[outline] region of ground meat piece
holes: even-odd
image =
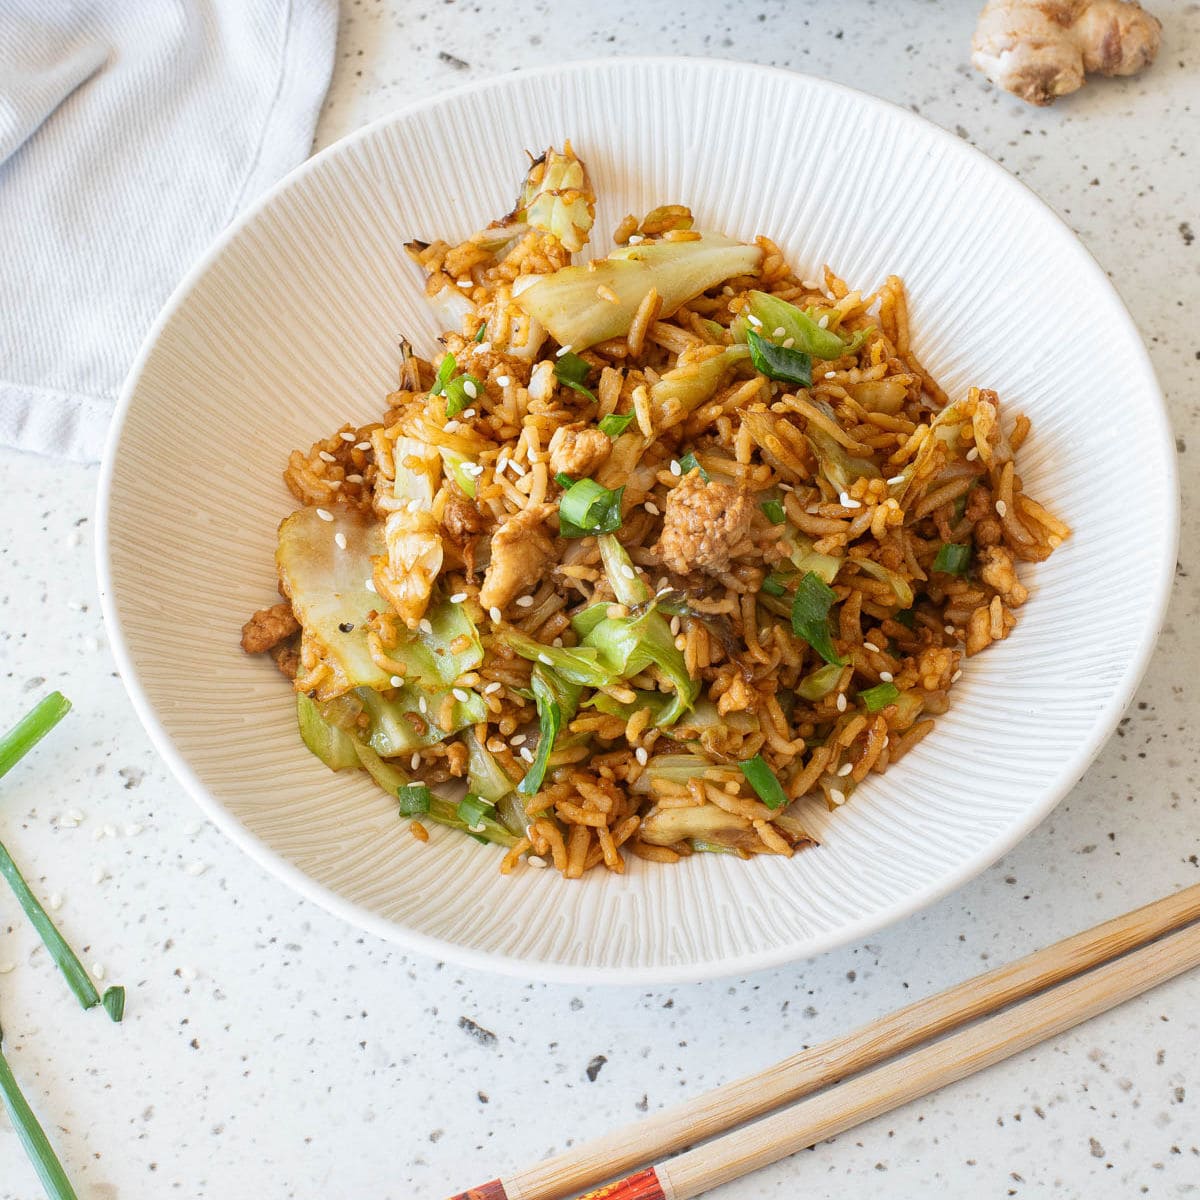
[[[300,667],[299,641],[294,637],[279,643],[270,649],[268,653],[278,669],[283,674],[290,680],[294,680]]]
[[[952,677],[957,667],[957,654],[952,648],[928,646],[919,654],[916,664],[920,686],[929,691],[944,689],[950,686]]]
[[[472,500],[458,495],[451,495],[448,500],[442,518],[442,525],[449,539],[458,546],[464,545],[469,539],[482,532],[486,527],[487,519]]]
[[[983,548],[979,553],[980,579],[999,593],[1007,607],[1018,607],[1024,603],[1028,597],[1028,590],[1019,582],[1011,555],[1003,546],[996,545]]]
[[[550,456],[550,469],[553,474],[564,473],[576,478],[592,475],[608,458],[612,443],[608,435],[593,427],[584,427],[577,425],[560,426],[552,436],[548,448]]]
[[[241,645],[246,653],[253,654],[265,652],[300,630],[300,626],[294,616],[289,602],[282,601],[269,608],[257,611],[243,627]]]
[[[532,590],[538,583],[546,568],[555,560],[553,538],[543,522],[553,506],[541,505],[513,514],[491,538],[491,556],[479,597],[484,608],[504,608],[516,596]]]
[[[705,483],[698,470],[694,470],[671,491],[667,499],[662,533],[657,549],[668,569],[678,574],[686,574],[696,570],[719,574],[727,569],[731,559],[747,548],[753,510],[746,487],[717,482]]]

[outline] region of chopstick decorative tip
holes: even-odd
[[[578,1200],[669,1200],[655,1169],[650,1167],[622,1179],[583,1194]]]
[[[502,1182],[498,1179],[474,1187],[450,1197],[449,1200],[510,1200]]]

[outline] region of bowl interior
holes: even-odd
[[[449,94],[369,127],[303,166],[236,225],[182,285],[158,322],[127,387],[102,490],[104,602],[124,676],[156,743],[198,800],[239,843],[312,897],[363,925],[438,955],[535,976],[639,982],[696,978],[776,963],[825,949],[909,912],[969,878],[1032,827],[1079,776],[1126,704],[1151,648],[1169,585],[1176,522],[1173,459],[1162,401],[1136,331],[1101,271],[1045,206],[982,155],[910,114],[821,80],[725,62],[617,60],[516,75]],[[365,776],[332,775],[300,745],[290,692],[268,661],[247,659],[237,646],[241,622],[275,596],[274,529],[293,506],[279,476],[287,454],[346,421],[376,419],[395,378],[400,335],[431,353],[438,330],[401,245],[411,237],[458,239],[510,207],[526,155],[570,136],[597,188],[597,246],[623,215],[673,201],[691,205],[701,225],[745,237],[767,233],[805,273],[829,263],[854,286],[871,289],[893,272],[907,281],[915,348],[952,397],[973,383],[992,388],[1035,423],[1021,462],[1027,489],[1073,526],[1074,538],[1027,576],[1034,593],[1012,638],[968,665],[952,710],[901,765],[864,785],[838,814],[812,813],[822,845],[789,861],[698,856],[673,868],[632,861],[625,876],[594,873],[579,884],[528,869],[502,880],[498,852],[436,828],[428,846],[415,843]]]

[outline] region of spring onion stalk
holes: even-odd
[[[713,396],[733,370],[750,357],[750,349],[744,345],[732,345],[718,349],[708,346],[685,350],[679,357],[676,367],[662,375],[650,388],[651,419],[655,430],[659,433],[678,424]]]
[[[455,418],[474,405],[479,396],[484,393],[484,384],[476,376],[464,374],[455,377],[447,382],[444,389],[446,400],[446,418]]]
[[[100,1003],[100,996],[87,972],[29,888],[7,849],[0,843],[0,873],[8,882],[26,915],[42,939],[52,958],[63,974],[70,988],[84,1009],[89,1009]]]
[[[787,803],[787,797],[777,777],[759,754],[752,758],[738,763],[740,770],[764,804],[774,811]]]
[[[610,536],[605,536],[598,539],[602,563],[609,582],[619,603],[631,606],[643,603],[650,598],[650,589],[637,573],[628,554],[617,538]]]
[[[809,354],[795,349],[774,344],[751,329],[746,332],[746,340],[750,350],[751,363],[756,371],[770,379],[806,388],[812,386],[812,359]]]
[[[49,1200],[79,1200],[48,1139],[20,1090],[7,1059],[0,1051],[0,1094],[14,1130],[24,1148]]]
[[[541,789],[555,743],[563,725],[571,720],[578,708],[582,689],[580,685],[562,677],[553,670],[540,663],[531,672],[531,684],[539,718],[539,738],[536,756],[518,790],[524,795],[534,795]]]
[[[103,995],[102,1003],[111,1020],[115,1023],[120,1023],[123,1019],[126,997],[124,986],[117,985],[108,988]]]
[[[785,595],[787,590],[787,577],[773,571],[765,577],[760,588],[761,592],[774,597],[781,597]]]
[[[55,691],[44,698],[10,730],[0,738],[0,777],[5,774],[65,716],[72,705],[60,692]]]
[[[934,559],[933,570],[939,572],[961,576],[966,573],[971,555],[971,548],[969,544],[943,543]]]
[[[711,481],[711,476],[699,462],[694,453],[690,451],[678,460],[683,475],[686,476],[695,470],[699,471],[701,479],[706,483]]]
[[[819,318],[811,314],[816,310],[805,311],[775,296],[756,290],[750,292],[749,314],[754,316],[765,334],[781,342],[791,341],[793,350],[815,358],[829,360],[837,359],[858,349],[871,333],[871,328],[861,331],[846,339],[838,332],[821,327]]]
[[[892,683],[886,682],[859,692],[859,697],[869,713],[876,713],[896,701],[900,694],[899,689]]]
[[[572,538],[610,533],[621,526],[621,504],[624,486],[613,490],[605,488],[594,480],[586,478],[574,482],[568,487],[559,502],[559,521],[561,537]]]
[[[793,599],[792,612],[792,626],[796,635],[804,640],[829,664],[845,665],[845,661],[839,657],[833,644],[828,615],[836,599],[835,593],[819,576],[810,571],[801,579]]]
[[[591,365],[580,356],[569,351],[556,357],[553,373],[558,381],[594,402],[596,398],[595,394],[584,384],[591,370]]]
[[[447,353],[441,360],[436,374],[434,383],[429,392],[430,397],[443,394],[448,383],[453,375],[457,365],[454,355]]]
[[[911,585],[902,575],[871,559],[853,559],[849,560],[866,574],[889,584],[901,609],[911,608],[915,598]]]
[[[605,417],[598,423],[598,429],[614,440],[625,431],[634,418],[634,413],[621,414],[613,413]]]
[[[763,502],[760,507],[770,522],[774,525],[783,525],[786,521],[786,515],[783,504],[778,500],[769,500]]]

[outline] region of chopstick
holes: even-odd
[[[1079,975],[1079,985],[1100,977],[1100,970],[1081,974],[1117,958],[1114,969],[1133,959],[1132,952],[1175,930],[1200,919],[1200,883],[1080,933],[878,1019],[822,1045],[801,1051],[770,1067],[516,1173],[462,1193],[453,1200],[558,1200],[636,1166],[729,1130],[952,1031]],[[656,1168],[659,1176],[669,1173],[733,1140],[741,1147],[751,1130],[730,1139],[722,1139]],[[804,1104],[752,1127],[754,1131],[780,1118],[790,1129]],[[609,1200],[642,1200],[637,1192],[605,1193]],[[956,1037],[966,1038],[1002,1019],[993,1017]],[[1081,1021],[1137,992],[1130,992],[1075,1019]],[[758,1166],[795,1151],[786,1149],[760,1161]],[[898,1081],[909,1082],[911,1055]],[[1170,976],[1166,974],[1144,982],[1145,989]],[[884,1109],[862,1109],[861,1121]],[[831,1135],[818,1132],[804,1146]],[[810,1103],[824,1106],[832,1092]],[[1023,1046],[1014,1046],[998,1056],[1015,1053]],[[887,1086],[887,1080],[875,1080],[874,1087]],[[645,1200],[660,1194],[646,1190]],[[674,1193],[677,1199],[697,1192]],[[1200,931],[1191,931],[1200,946]]]

